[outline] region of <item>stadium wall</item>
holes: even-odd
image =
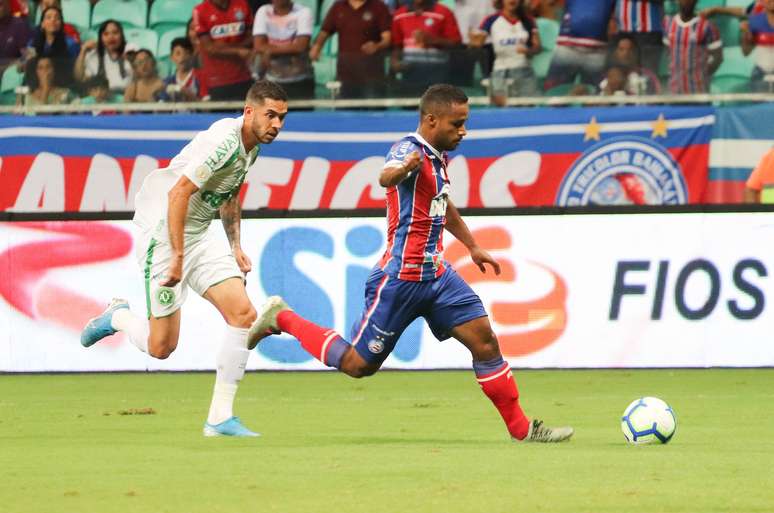
[[[691,213],[471,216],[466,219],[477,238],[503,265],[503,275],[481,274],[470,261],[461,245],[448,236],[445,256],[479,294],[489,312],[505,355],[515,367],[649,367],[774,366],[774,346],[771,342],[771,300],[774,289],[769,269],[773,264],[768,242],[774,233],[770,212]],[[145,312],[145,289],[135,258],[135,235],[131,221],[35,221],[0,222],[0,372],[158,370],[211,370],[223,326],[215,309],[192,293],[184,307],[180,346],[170,359],[159,362],[140,353],[119,335],[85,351],[79,344],[79,331],[88,318],[99,312],[113,295],[128,297],[135,312]],[[282,294],[298,312],[347,336],[361,312],[364,280],[384,247],[384,220],[379,217],[245,219],[241,242],[255,265],[247,280],[248,293],[257,304],[270,294]],[[468,368],[471,362],[465,349],[454,341],[436,342],[421,319],[408,327],[386,367],[407,369]],[[259,345],[248,364],[249,369],[324,369],[288,337],[272,337]],[[220,226],[212,226],[216,236],[223,237]]]
[[[742,107],[680,106],[579,107],[503,109],[473,109],[467,139],[451,157],[452,198],[458,206],[473,208],[507,208],[517,206],[725,203],[741,201],[744,179],[774,140],[774,103]],[[133,210],[133,197],[147,172],[165,164],[197,133],[223,114],[158,114],[152,115],[0,116],[0,212],[127,212]],[[277,142],[263,148],[261,155],[249,172],[242,196],[243,208],[304,212],[329,210],[383,208],[383,191],[376,182],[383,158],[392,143],[416,127],[416,113],[404,111],[375,112],[293,112]]]

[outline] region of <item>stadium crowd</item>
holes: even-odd
[[[319,97],[366,98],[417,96],[431,83],[447,82],[481,93],[485,87],[494,105],[504,105],[509,97],[580,94],[621,95],[676,93],[774,91],[774,0],[597,0],[225,0],[52,0],[0,0],[0,103],[26,105],[79,103],[242,100],[254,78],[267,78],[282,84],[293,100]]]

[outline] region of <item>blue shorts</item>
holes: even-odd
[[[351,333],[351,342],[364,360],[372,364],[381,364],[391,353],[403,331],[418,317],[424,317],[434,335],[441,341],[449,338],[451,329],[473,319],[488,316],[480,299],[470,287],[448,264],[446,271],[436,279],[424,281],[408,281],[388,276],[379,267],[375,268],[366,283],[365,294],[365,306],[360,320],[353,325]]]

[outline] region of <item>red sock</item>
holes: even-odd
[[[333,329],[323,328],[301,317],[291,310],[286,310],[279,313],[277,317],[277,322],[278,326],[282,331],[290,334],[298,339],[304,349],[324,364],[329,365],[326,361],[326,354],[331,342],[340,337]]]
[[[476,377],[483,391],[496,407],[503,419],[511,436],[520,439],[526,438],[529,428],[529,421],[518,403],[519,393],[509,365],[505,363],[503,367],[488,375]]]

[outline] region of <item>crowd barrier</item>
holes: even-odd
[[[769,213],[693,213],[673,214],[621,214],[497,216],[468,216],[467,221],[480,244],[491,252],[502,265],[502,275],[481,274],[458,242],[447,236],[445,257],[479,294],[489,313],[506,359],[515,367],[566,368],[774,366],[774,345],[771,341],[771,305],[774,289],[768,268],[774,265],[767,242],[774,234],[774,224]],[[180,344],[169,360],[155,360],[139,352],[119,335],[87,350],[79,346],[79,331],[88,318],[100,312],[113,295],[128,298],[135,312],[145,313],[145,288],[134,257],[136,238],[131,221],[23,221],[0,223],[0,372],[51,371],[188,370],[212,369],[224,325],[214,308],[193,293],[184,306]],[[248,293],[257,305],[272,294],[282,294],[299,313],[348,337],[362,309],[364,281],[384,248],[384,219],[372,217],[335,218],[245,219],[241,241],[254,266],[247,278]],[[469,368],[471,356],[458,342],[437,342],[421,319],[408,327],[385,367],[407,369]],[[261,343],[251,356],[248,369],[324,369],[288,336],[274,336]],[[218,237],[223,237],[221,226],[212,226]]]
[[[741,201],[746,177],[774,140],[774,103],[742,107],[684,106],[574,107],[503,109],[472,109],[468,137],[450,157],[451,197],[459,207],[483,208],[558,205],[562,206],[646,204],[729,203]],[[0,212],[124,212],[133,210],[133,198],[143,178],[154,168],[165,165],[193,136],[223,114],[140,114],[104,116],[65,115],[57,116],[0,116]],[[262,148],[260,156],[249,172],[241,197],[244,210],[267,208],[282,211],[309,211],[384,208],[384,192],[377,182],[378,172],[392,143],[417,127],[417,114],[409,111],[358,112],[292,112],[278,140]]]

